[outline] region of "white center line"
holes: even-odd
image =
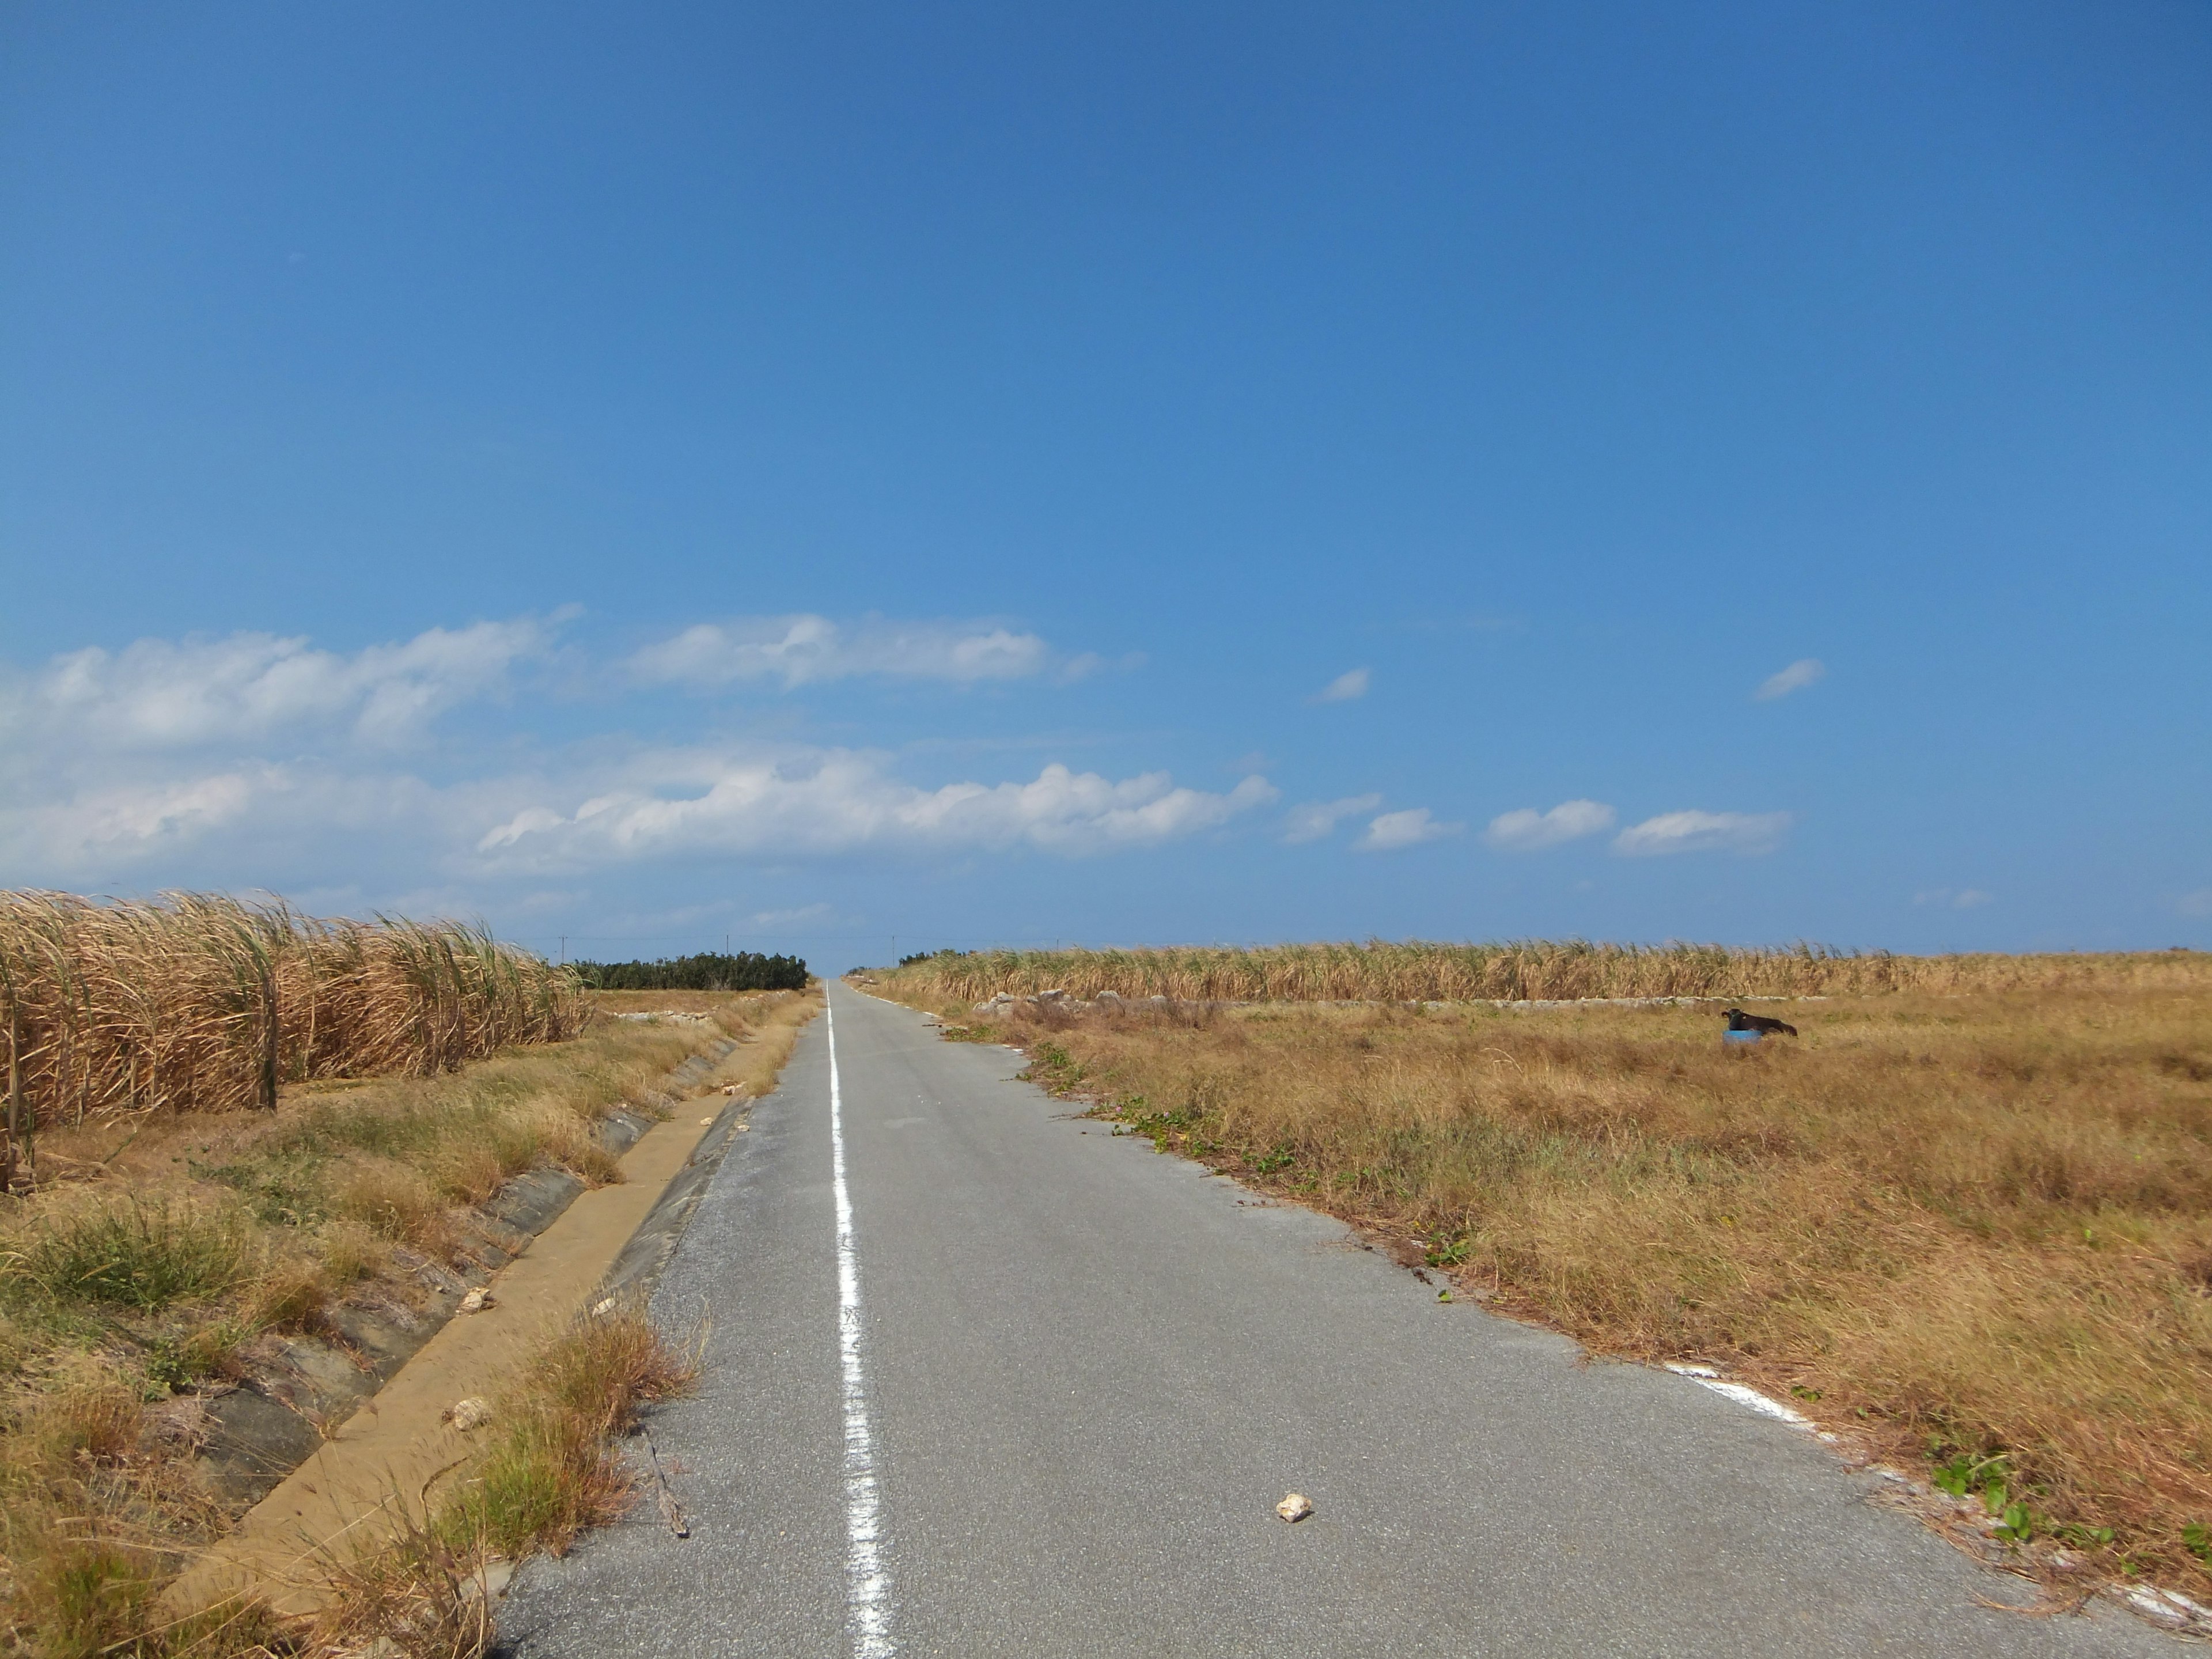
[[[844,1436],[843,1484],[848,1542],[846,1559],[848,1633],[854,1659],[891,1659],[896,1650],[890,1636],[890,1578],[883,1560],[879,1492],[861,1351],[861,1316],[855,1233],[847,1180],[833,1012],[824,1008],[830,1060],[830,1122],[839,1289],[839,1336]]]

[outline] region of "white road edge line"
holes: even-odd
[[[830,1073],[830,1123],[839,1292],[839,1332],[844,1442],[843,1477],[846,1528],[847,1625],[854,1659],[893,1659],[896,1650],[890,1634],[890,1582],[883,1560],[883,1532],[873,1441],[869,1420],[861,1346],[861,1315],[855,1232],[847,1179],[833,1011],[824,1006]]]
[[[1710,1366],[1668,1362],[1663,1367],[1669,1371],[1689,1379],[1757,1413],[1803,1431],[1814,1431],[1816,1425],[1797,1411],[1747,1386],[1720,1379],[1718,1372]]]

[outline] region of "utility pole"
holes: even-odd
[[[566,935],[560,935],[560,957],[559,965],[565,965],[565,944]]]

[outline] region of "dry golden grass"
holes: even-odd
[[[1468,1001],[1683,996],[1793,996],[1911,992],[1938,994],[2098,987],[2110,989],[2212,988],[2212,956],[2188,951],[2024,956],[1986,954],[1922,957],[1840,953],[1814,945],[1764,951],[1682,944],[1628,947],[1570,940],[1454,945],[1425,942],[1296,945],[1246,949],[1178,947],[1139,950],[945,952],[873,976],[891,994],[923,1004],[972,1003],[1004,990],[1021,995],[1058,987],[1085,999],[1109,989],[1124,997],[1161,996],[1194,1001]]]
[[[1042,1081],[1104,1098],[1104,1109],[1171,1147],[1419,1247],[1468,1288],[1620,1356],[1718,1360],[1900,1457],[1986,1459],[2040,1528],[2091,1548],[2112,1528],[2107,1562],[2155,1573],[2203,1599],[2212,1587],[2203,1525],[2212,1522],[2212,986],[2092,975],[2068,988],[1841,1000],[1790,1011],[1805,1035],[1725,1051],[1714,1011],[1674,1006],[1547,1011],[1269,1006],[1122,1015],[1023,1011],[1000,1028],[1031,1048]]]
[[[0,1042],[5,1043],[9,1176],[21,1185],[35,1150],[34,1132],[139,1113],[273,1105],[281,1084],[315,1079],[395,1074],[434,1075],[513,1045],[563,1040],[580,1029],[587,1007],[571,975],[472,928],[449,923],[322,921],[301,916],[278,901],[254,907],[220,896],[172,894],[158,902],[104,902],[51,892],[0,892]]]
[[[47,1183],[32,1196],[0,1200],[0,1652],[244,1655],[311,1640],[253,1613],[167,1630],[154,1622],[154,1597],[188,1552],[228,1525],[198,1481],[189,1424],[196,1390],[237,1375],[266,1332],[317,1328],[337,1298],[416,1299],[421,1289],[394,1249],[441,1254],[459,1237],[454,1218],[509,1175],[542,1163],[564,1165],[591,1182],[620,1176],[592,1128],[624,1104],[659,1115],[666,1071],[727,1034],[741,1045],[708,1078],[767,1087],[819,996],[778,993],[713,996],[705,1024],[592,1020],[580,1037],[505,1051],[451,1074],[287,1084],[272,1113],[161,1114],[57,1130],[44,1137]],[[420,1601],[445,1550],[392,1568],[392,1595]],[[408,1651],[435,1651],[435,1620],[403,1642]],[[611,1500],[604,1491],[576,1511],[586,1521]]]

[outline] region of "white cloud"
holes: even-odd
[[[1298,844],[1322,839],[1333,833],[1340,819],[1373,810],[1382,803],[1381,794],[1369,793],[1326,802],[1304,804],[1295,807],[1286,815],[1283,839],[1288,844]]]
[[[1365,696],[1370,686],[1370,671],[1364,666],[1348,671],[1334,678],[1311,700],[1316,702],[1347,702],[1358,699]]]
[[[1464,828],[1464,823],[1434,821],[1430,808],[1415,808],[1379,815],[1370,822],[1366,831],[1355,845],[1358,849],[1370,851],[1399,850],[1460,833]]]
[[[414,737],[438,712],[500,688],[517,662],[543,653],[550,639],[545,625],[526,618],[426,631],[404,642],[374,646],[349,655],[311,648],[306,638],[240,632],[219,639],[142,640],[116,653],[93,647],[56,658],[26,682],[0,689],[0,732],[130,749],[176,748],[265,739],[288,728],[350,723],[355,736],[386,744]]]
[[[1993,902],[1993,895],[1978,889],[1954,890],[1947,887],[1923,890],[1914,894],[1914,904],[1965,909],[1978,908]]]
[[[368,836],[379,848],[407,847],[407,860],[418,866],[466,823],[483,784],[440,791],[404,773],[345,770],[311,762],[280,766],[253,761],[230,761],[212,770],[183,768],[165,777],[147,777],[144,758],[109,755],[76,766],[73,775],[41,768],[41,797],[0,801],[0,865],[15,880],[109,883],[146,867],[177,872],[161,878],[193,885],[218,878],[208,872],[226,863],[243,862],[248,884],[273,884],[274,872],[310,866],[317,882],[339,877],[364,849],[351,836]]]
[[[1771,852],[1779,845],[1793,819],[1788,811],[1760,814],[1717,813],[1691,810],[1660,814],[1621,831],[1612,844],[1615,852],[1626,855],[1644,856],[1721,850],[1750,856]]]
[[[627,664],[633,678],[646,684],[678,684],[705,690],[748,679],[779,678],[786,688],[864,675],[939,680],[958,684],[1033,678],[1053,665],[1053,653],[1042,637],[988,623],[899,623],[872,616],[848,627],[813,613],[698,624],[635,653]],[[1085,653],[1061,665],[1062,678],[1079,678],[1103,665],[1096,654]]]
[[[1016,779],[916,772],[933,763],[918,748],[898,760],[866,749],[729,743],[641,749],[611,731],[542,747],[539,717],[509,722],[514,746],[444,745],[428,728],[441,711],[507,690],[525,661],[551,659],[556,616],[443,629],[349,653],[323,650],[302,637],[247,633],[74,651],[30,669],[0,668],[0,862],[10,882],[117,889],[173,883],[327,890],[335,880],[362,892],[461,890],[514,877],[516,892],[569,890],[562,872],[696,856],[796,859],[874,852],[961,856],[1019,848],[1075,856],[1160,845],[1209,833],[1269,806],[1279,794],[1255,767],[1224,791],[1185,787],[1160,770],[1115,777],[1054,763]],[[917,630],[872,623],[824,636],[786,626],[770,644],[793,647],[776,673],[795,681],[854,668],[854,652],[895,672],[956,677],[1085,670],[1005,629]],[[411,736],[426,740],[400,765],[392,744]]]
[[[1492,818],[1483,837],[1489,845],[1504,851],[1533,851],[1606,830],[1613,827],[1617,816],[1613,806],[1587,799],[1573,799],[1545,811],[1522,808]]]
[[[1811,685],[1823,678],[1827,672],[1823,663],[1816,659],[1808,658],[1796,660],[1765,680],[1753,694],[1754,699],[1762,702],[1776,700]]]
[[[526,805],[483,833],[476,847],[495,866],[569,867],[688,854],[810,856],[872,850],[1000,850],[1022,845],[1073,855],[1158,844],[1211,829],[1279,796],[1264,777],[1248,777],[1226,794],[1176,787],[1164,771],[1115,781],[1054,763],[1028,783],[955,782],[930,790],[892,778],[879,755],[848,750],[794,750],[772,753],[674,751],[640,758],[624,775],[565,811],[542,803]]]
[[[2180,914],[2192,917],[2212,917],[2212,887],[2206,887],[2183,896],[2177,902],[2177,908]]]
[[[610,766],[584,750],[542,775],[481,777],[442,786],[398,771],[357,771],[312,761],[281,767],[252,763],[142,782],[56,778],[44,799],[0,802],[0,863],[15,880],[71,885],[141,880],[312,885],[342,870],[358,878],[368,864],[462,880],[520,876],[550,886],[576,872],[694,858],[806,859],[870,854],[962,854],[1025,848],[1073,857],[1160,846],[1220,828],[1278,799],[1279,791],[1256,775],[1221,793],[1179,787],[1163,771],[1117,780],[1051,763],[1027,781],[912,784],[894,776],[882,754],[847,750],[786,748],[769,753],[679,750],[629,755]]]
[[[268,783],[274,775],[258,779],[239,770],[146,787],[125,786],[89,792],[61,808],[51,807],[31,817],[33,838],[51,854],[119,849],[128,855],[156,842],[176,843],[239,818],[253,801],[257,782]]]

